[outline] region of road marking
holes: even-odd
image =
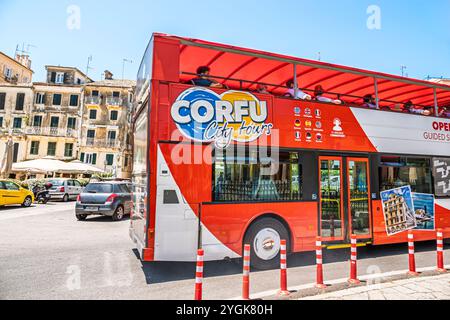
[[[361,276],[358,276],[359,280],[370,280],[406,274],[409,270],[403,270],[399,271],[394,271],[383,273],[370,274]],[[278,293],[279,289],[273,289],[275,290],[270,290],[257,293],[251,293],[251,299],[261,299],[267,297],[274,296]],[[309,284],[302,285],[287,288],[291,291],[297,291],[314,288],[316,284],[314,282]],[[333,285],[340,284],[348,282],[348,278],[342,278],[338,279],[326,281],[326,285]],[[421,272],[432,271],[436,270],[436,265],[431,267],[417,268],[417,272]],[[242,297],[235,297],[226,300],[242,300]],[[450,269],[450,265],[446,265],[444,269]]]
[[[0,221],[4,221],[14,219],[29,217],[48,214],[52,214],[70,211],[75,209],[74,204],[63,204],[65,205],[47,206],[39,206],[28,208],[11,208],[12,211],[8,211],[7,209],[0,210]],[[32,210],[36,210],[38,211],[28,212]],[[25,214],[25,210],[27,211]]]

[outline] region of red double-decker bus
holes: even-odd
[[[351,234],[357,235],[360,243],[376,245],[407,242],[406,230],[414,228],[417,241],[435,239],[435,228],[443,228],[445,237],[450,237],[450,122],[447,111],[450,104],[450,87],[441,84],[199,40],[154,33],[143,58],[138,77],[134,121],[134,208],[131,219],[130,235],[144,261],[195,261],[197,247],[204,248],[206,261],[241,257],[244,242],[252,245],[252,265],[261,268],[270,268],[277,263],[281,239],[287,239],[289,252],[314,251],[316,236],[320,235],[329,248],[348,245]],[[406,186],[418,197],[413,214],[395,190],[384,203],[381,192]],[[198,74],[198,70],[209,70],[210,74]],[[413,226],[406,219],[417,218]]]

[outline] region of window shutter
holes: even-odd
[[[0,109],[3,110],[5,106],[5,103],[6,93],[0,93]]]
[[[96,165],[97,155],[95,152],[92,156],[92,164],[95,165]]]
[[[56,72],[51,72],[51,80],[49,80],[53,83],[57,82],[56,81]]]
[[[83,151],[80,155],[80,161],[84,163],[85,159],[85,154]]]
[[[19,93],[17,94],[16,103],[16,110],[23,110],[24,105],[24,101],[25,95],[24,93]]]
[[[71,95],[70,98],[70,106],[74,106],[74,107],[78,106],[78,97],[80,96],[76,95]]]
[[[68,81],[68,73],[64,73],[63,82],[65,85]]]

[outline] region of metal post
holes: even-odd
[[[293,77],[294,85],[294,99],[297,99],[298,94],[298,90],[297,73],[297,66],[298,65],[294,64],[294,79]]]
[[[250,298],[250,253],[251,249],[250,245],[246,245],[244,246],[243,263],[243,282],[242,299],[245,300],[249,300]]]
[[[438,101],[437,96],[437,92],[436,88],[433,88],[434,100],[434,106],[435,112],[435,116],[438,116],[439,114]]]
[[[287,290],[287,241],[285,240],[281,240],[280,251],[280,290],[278,294],[281,296],[287,296],[291,293]]]
[[[376,101],[376,109],[380,109],[379,106],[379,100],[378,83],[377,78],[374,78],[375,95]]]

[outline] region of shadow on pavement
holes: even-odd
[[[87,223],[100,222],[109,222],[114,223],[128,221],[130,220],[130,217],[128,216],[123,217],[123,219],[119,221],[113,221],[111,217],[107,216],[90,216],[92,217],[87,217],[87,219],[81,222]]]
[[[37,206],[33,204],[29,208],[25,208],[19,205],[15,206],[16,205],[12,206],[6,206],[0,207],[0,211],[12,211],[20,209],[29,209],[34,208]]]
[[[195,276],[196,264],[191,262],[142,262],[142,269],[145,275],[147,284],[154,284],[186,280],[192,280]],[[224,276],[237,275],[242,273],[241,259],[232,259],[234,260],[222,261],[205,262],[204,274],[204,278]],[[358,248],[358,259],[362,260],[371,258],[384,257],[407,254],[408,249],[406,244],[394,244],[392,245],[374,246],[362,247]],[[292,268],[301,267],[315,266],[315,252],[304,252],[292,254],[288,256],[288,267]],[[325,263],[332,263],[349,261],[350,255],[350,248],[346,249],[330,250],[323,250],[323,256]],[[416,243],[416,252],[436,251],[436,246],[434,241]],[[137,259],[139,259],[139,255],[137,250],[133,250]],[[252,272],[262,272],[264,271],[252,269]]]

